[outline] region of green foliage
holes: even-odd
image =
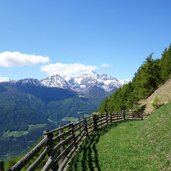
[[[5,163],[5,170],[8,170],[18,161],[14,159],[11,160],[9,160],[9,161]]]
[[[135,74],[132,81],[125,85],[121,88],[119,89],[107,99],[104,100],[104,101],[99,108],[99,111],[102,112],[108,111],[109,112],[114,111],[118,111],[126,109],[132,109],[136,110],[139,106],[138,102],[142,99],[144,99],[148,97],[163,83],[168,79],[170,78],[171,74],[171,44],[167,50],[166,48],[162,55],[161,59],[153,59],[151,54],[147,57],[145,61],[139,68]],[[154,101],[154,108],[157,108],[158,106],[157,102]]]
[[[168,49],[165,49],[162,55],[161,64],[161,75],[163,82],[164,82],[170,78],[171,74],[171,44]]]
[[[148,58],[147,56],[145,63],[139,68],[137,73],[133,79],[133,86],[134,88],[133,93],[136,99],[142,99],[147,97],[159,86],[161,82],[160,71],[161,73],[160,66],[160,60],[153,60],[152,57],[152,53]]]
[[[69,121],[73,121],[86,115],[88,115],[97,109],[105,95],[105,92],[101,91],[97,88],[93,88],[91,91],[86,93],[87,97],[80,97],[76,94],[67,90],[55,88],[41,87],[27,85],[0,83],[0,159],[9,159],[9,158],[20,154],[27,150],[42,134],[43,130],[50,130],[56,128],[56,126],[62,123],[63,124]],[[92,95],[96,92],[96,98]]]
[[[98,132],[87,140],[84,145],[77,154],[70,166],[68,171],[73,170],[81,171],[82,170],[102,170],[111,171],[115,170],[122,171],[148,171],[171,170],[171,161],[170,163],[171,153],[171,115],[170,113],[171,109],[171,104],[162,107],[143,121],[130,121],[123,123],[119,124],[111,129],[103,130],[107,133],[102,132]]]
[[[100,111],[102,113],[107,111],[108,109],[108,105],[107,107],[108,101],[108,100],[109,99],[105,98],[101,105],[99,109],[99,113]]]

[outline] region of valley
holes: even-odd
[[[41,80],[30,78],[20,80],[16,81],[12,80],[3,80],[0,84],[0,154],[0,159],[7,159],[11,157],[20,154],[28,149],[37,140],[44,130],[50,130],[55,128],[70,121],[77,121],[78,119],[88,115],[97,110],[100,104],[104,98],[108,96],[123,85],[116,79],[106,75],[100,75],[96,73],[90,73],[89,75],[87,74],[75,78],[72,78],[67,81],[59,75],[52,76],[48,78]]]

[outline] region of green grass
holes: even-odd
[[[91,170],[104,171],[170,171],[171,169],[171,103],[162,107],[148,117],[142,121],[130,121],[118,124],[116,127],[112,126],[102,131],[99,131],[86,140],[84,144],[81,148],[68,169],[68,171],[87,171]]]
[[[36,146],[43,138],[43,136],[42,136],[31,146],[33,147],[30,147],[27,151],[23,153],[18,156],[10,158],[5,161],[4,160],[5,171],[7,171],[13,166],[22,158]],[[38,155],[36,156],[32,159],[30,161],[22,170],[22,171],[26,171],[28,167],[30,164],[31,163],[34,161],[35,161],[35,160],[38,156]],[[41,151],[37,154],[39,154],[43,151]],[[42,169],[36,169],[38,171]]]
[[[3,133],[2,137],[4,138],[13,137],[11,136],[18,138],[16,137],[21,137],[25,135],[29,134],[29,132],[35,130],[36,129],[43,128],[47,125],[45,124],[34,124],[36,125],[32,124],[31,125],[27,125],[29,126],[28,130],[14,131],[9,131],[9,130]]]
[[[28,134],[30,132],[26,131],[7,131],[3,133],[2,137],[6,138],[14,136],[12,137],[20,137]]]
[[[73,122],[77,122],[79,120],[77,118],[71,117],[66,117],[62,119],[62,121]]]

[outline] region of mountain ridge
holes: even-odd
[[[95,86],[100,88],[104,90],[106,92],[111,92],[116,89],[121,87],[129,81],[125,80],[119,80],[109,75],[105,74],[99,74],[95,72],[90,72],[88,73],[84,73],[74,76],[62,76],[58,74],[50,76],[40,80],[33,78],[27,78],[16,80],[12,80],[6,77],[0,77],[0,83],[6,83],[10,82],[18,84],[18,83],[23,84],[33,84],[37,86],[55,87],[58,88],[67,89],[72,90],[76,92],[82,92],[86,91],[90,88]]]
[[[106,91],[104,92],[111,92],[116,89],[121,87],[124,84],[128,82],[124,81],[120,81],[117,79],[109,75],[105,74],[99,74],[95,72],[91,72],[89,73],[85,73],[75,76],[67,77],[63,77],[57,74],[46,78],[42,80],[40,80],[42,84],[48,87],[58,87],[66,89],[70,89],[76,92],[84,92],[88,90],[90,88],[96,86]]]

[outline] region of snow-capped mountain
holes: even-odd
[[[17,81],[11,80],[8,78],[4,77],[0,77],[0,83],[7,82],[14,84],[22,85],[27,84],[37,86],[54,87],[71,90],[79,93],[83,93],[87,91],[91,88],[95,87],[100,89],[108,93],[114,92],[114,91],[122,86],[127,83],[129,82],[125,80],[119,80],[109,75],[105,74],[99,74],[95,72],[90,72],[88,73],[84,73],[76,76],[64,77],[61,76],[57,74],[58,75],[54,75],[41,80],[39,80],[31,78],[22,79]]]
[[[23,79],[16,81],[16,84],[21,85],[27,85],[25,84],[38,87],[39,86],[44,86],[38,79],[28,78],[24,79]]]
[[[98,74],[95,72],[89,72],[91,73],[87,73],[76,76],[70,77],[62,77],[58,75],[55,75],[42,80],[41,79],[41,83],[45,86],[50,87],[57,87],[66,89],[70,89],[77,92],[83,92],[88,90],[89,88],[96,87],[103,89],[106,92],[111,92],[117,89],[122,86],[125,82],[121,82],[115,78],[109,75],[103,74]]]
[[[128,79],[126,80],[119,80],[119,82],[123,85],[129,83],[131,81]]]
[[[55,87],[67,89],[69,88],[69,86],[67,82],[64,78],[57,74],[58,75],[51,76],[45,79],[41,80],[41,83],[46,86],[49,87]]]
[[[100,88],[106,91],[107,92],[113,91],[113,90],[122,86],[118,80],[108,75],[104,74],[101,75],[94,72],[93,72],[86,74],[82,74],[76,77],[70,78],[68,81],[69,84],[71,88],[72,89],[79,92],[80,91],[85,91],[90,88],[95,86]]]

